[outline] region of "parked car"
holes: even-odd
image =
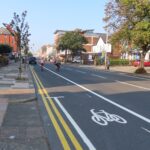
[[[81,58],[78,56],[77,56],[73,58],[72,63],[80,63],[81,62]]]
[[[140,61],[134,61],[133,63],[133,67],[134,66],[136,67],[140,65]],[[150,61],[145,61],[144,63],[144,67],[146,67],[150,66]]]
[[[29,64],[37,64],[37,62],[36,57],[30,57],[29,60]]]

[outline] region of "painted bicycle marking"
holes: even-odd
[[[100,125],[104,126],[108,125],[108,122],[113,122],[113,121],[118,123],[125,124],[128,122],[123,118],[115,114],[111,114],[107,112],[104,110],[100,110],[97,112],[96,113],[95,109],[91,109],[90,111],[92,114],[92,115],[91,119],[96,123]]]

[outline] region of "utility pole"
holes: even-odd
[[[108,32],[107,30],[106,36],[106,40],[105,53],[105,69],[107,69],[107,49],[106,51],[108,40]]]

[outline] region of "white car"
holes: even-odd
[[[74,57],[72,61],[72,63],[80,63],[81,62],[81,58],[79,57]]]

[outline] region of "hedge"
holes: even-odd
[[[118,65],[123,65],[121,66],[129,65],[130,61],[129,63],[129,60],[119,59],[110,59],[110,64],[111,66]]]

